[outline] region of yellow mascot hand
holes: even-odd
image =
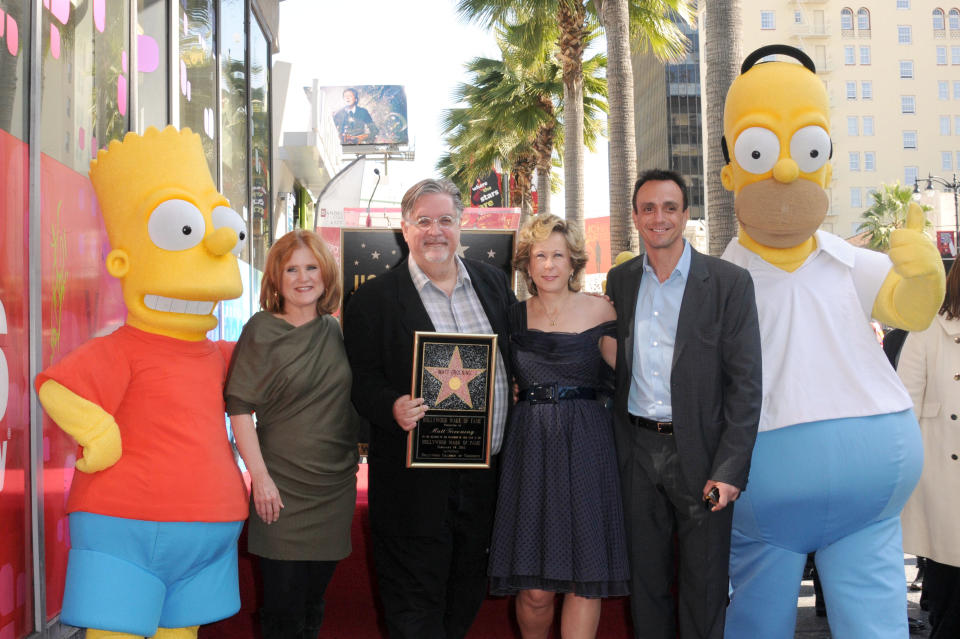
[[[923,331],[929,326],[941,305],[945,294],[945,276],[941,259],[936,247],[930,238],[923,232],[925,217],[921,207],[915,202],[910,203],[905,227],[891,232],[889,256],[893,265],[878,294],[873,307],[873,316],[885,324],[910,331]]]
[[[58,426],[77,441],[83,448],[83,457],[76,462],[76,469],[87,474],[106,469],[115,464],[120,458],[122,454],[120,431],[113,417],[101,407],[81,397],[53,380],[47,380],[40,388],[38,393],[40,401],[47,413]]]

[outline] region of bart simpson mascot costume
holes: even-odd
[[[36,377],[39,398],[50,417],[83,448],[68,500],[71,542],[61,620],[87,629],[87,639],[141,637],[176,639],[197,637],[197,625],[233,615],[239,608],[237,541],[248,507],[245,487],[226,436],[222,393],[229,355],[205,336],[218,323],[212,312],[217,302],[243,293],[237,259],[245,225],[213,184],[197,134],[168,127],[161,132],[151,128],[142,136],[129,133],[122,142],[114,141],[91,162],[90,176],[101,206],[112,249],[106,259],[107,272],[121,280],[127,323],[110,335],[91,340]]]
[[[753,455],[748,489],[735,504],[731,554],[731,598],[724,635],[730,639],[785,639],[794,637],[797,598],[806,555],[814,550],[833,636],[844,639],[908,637],[900,512],[920,476],[923,449],[911,400],[884,356],[868,323],[871,317],[896,327],[920,331],[929,325],[944,296],[944,273],[935,245],[923,232],[923,213],[913,204],[905,228],[892,232],[889,256],[854,247],[834,235],[818,230],[828,210],[827,188],[831,180],[828,96],[809,57],[793,47],[770,45],[749,54],[728,93],[725,103],[722,184],[733,192],[740,230],[723,257],[748,269],[754,280],[762,336],[764,392],[759,434]],[[801,61],[753,63],[776,52]]]

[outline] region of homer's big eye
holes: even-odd
[[[152,212],[148,221],[148,234],[153,243],[160,248],[171,251],[178,251],[191,248],[199,244],[203,240],[205,233],[205,223],[203,215],[196,206],[184,200],[172,199],[161,203]]]
[[[216,206],[212,212],[212,219],[215,229],[226,227],[233,229],[237,234],[239,239],[232,251],[235,255],[239,256],[241,251],[242,246],[247,236],[246,224],[238,213],[231,209],[225,206]]]
[[[735,141],[734,153],[737,163],[746,171],[753,174],[762,174],[772,170],[778,159],[780,150],[778,138],[771,130],[760,127],[750,127],[741,132]]]
[[[829,136],[825,129],[819,126],[811,125],[802,128],[795,132],[790,141],[790,156],[797,164],[801,172],[810,173],[820,169],[829,159],[831,144]]]

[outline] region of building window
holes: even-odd
[[[860,65],[871,65],[871,50],[869,46],[860,46]]]
[[[855,46],[844,46],[844,65],[855,65]]]
[[[850,187],[850,206],[853,208],[858,208],[862,207],[862,191],[860,187]]]
[[[795,10],[794,13],[794,20],[795,24],[803,24],[803,15],[801,11],[799,10]]]
[[[960,65],[960,46],[951,46],[951,65]]]
[[[951,171],[953,168],[953,153],[950,151],[941,152],[941,170],[947,171]]]
[[[954,116],[954,134],[956,135],[960,135],[960,115],[956,115],[958,116]]]
[[[912,44],[912,29],[910,25],[898,25],[897,29],[898,35],[898,43],[903,44]]]
[[[909,95],[901,95],[901,114],[913,114],[916,112],[915,101],[915,96]]]
[[[849,164],[849,171],[860,171],[860,156],[859,152],[848,152]]]
[[[846,82],[846,96],[848,100],[856,100],[857,96],[856,82]]]
[[[873,96],[872,89],[872,81],[862,81],[861,84],[861,98],[865,100],[872,100]]]
[[[912,60],[900,60],[900,79],[911,79],[914,77],[913,62]]]
[[[936,46],[936,65],[947,65],[947,50],[945,46]]]
[[[851,31],[853,30],[853,14],[852,10],[848,8],[844,8],[841,12],[841,29]]]
[[[951,133],[951,127],[950,116],[945,115],[941,115],[939,118],[939,134],[942,136],[949,136]]]
[[[917,183],[919,172],[919,168],[915,166],[904,166],[904,185],[912,185]]]
[[[876,171],[876,163],[875,152],[870,151],[866,151],[864,154],[864,171]]]
[[[869,31],[871,27],[870,24],[870,17],[869,12],[866,8],[862,7],[858,10],[857,17],[857,29],[860,31]]]
[[[960,10],[954,8],[949,11],[949,27],[951,31],[960,30]]]
[[[847,129],[848,135],[853,136],[858,136],[859,134],[858,118],[855,116],[847,116]]]
[[[766,30],[771,30],[775,29],[775,11],[761,11],[761,29]]]
[[[953,86],[953,95],[954,99],[960,100],[960,81],[954,81]]]
[[[943,9],[937,8],[933,10],[932,16],[933,28],[935,30],[945,30],[945,23],[944,14]]]
[[[917,131],[903,131],[902,137],[904,149],[917,149]]]
[[[896,0],[896,9],[903,10],[910,9],[910,0]]]
[[[938,99],[943,100],[949,100],[949,87],[948,82],[944,81],[938,81]]]
[[[863,116],[862,124],[863,130],[862,132],[864,136],[874,136],[874,121],[873,116]]]

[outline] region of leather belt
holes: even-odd
[[[633,425],[662,434],[669,435],[673,434],[673,421],[657,421],[642,417],[630,414],[630,420]]]
[[[556,403],[561,400],[585,399],[590,400],[595,400],[597,395],[595,388],[572,386],[561,386],[554,384],[538,384],[519,390],[518,401],[528,401],[532,404],[547,403]]]

